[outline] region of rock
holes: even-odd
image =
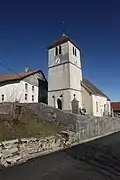
[[[19,155],[15,156],[5,159],[7,160],[5,161],[9,164],[14,164],[21,159],[21,156]]]
[[[4,147],[5,148],[9,148],[7,147],[12,146],[16,144],[17,146],[18,142],[18,139],[13,139],[15,140],[4,141],[1,143]]]
[[[10,150],[6,149],[2,151],[2,156],[5,158],[10,157],[19,153],[18,150],[18,148],[11,148]]]

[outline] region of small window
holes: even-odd
[[[75,50],[74,54],[75,52],[75,56],[77,56],[76,49]]]
[[[2,101],[4,101],[4,94],[2,94]]]
[[[25,83],[25,90],[28,91],[28,85],[29,84]]]
[[[73,56],[75,54],[74,47],[73,45]]]
[[[104,112],[106,109],[106,104],[104,104]]]
[[[61,46],[59,46],[59,54],[63,53],[62,52]]]
[[[96,102],[96,112],[98,112],[98,102]]]
[[[34,92],[34,86],[32,86],[32,92]]]
[[[25,94],[25,100],[27,100],[27,94]]]
[[[32,95],[32,101],[34,101],[34,95]]]
[[[55,51],[56,57],[58,54],[58,47],[56,47]]]

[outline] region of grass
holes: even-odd
[[[49,122],[45,122],[41,119],[37,117],[33,116],[24,116],[26,117],[22,117],[18,120],[14,120],[10,117],[4,118],[1,119],[1,116],[0,119],[0,141],[8,140],[18,138],[38,137],[44,137],[54,135],[60,132],[64,127],[61,125],[56,124],[58,123]]]

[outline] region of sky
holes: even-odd
[[[88,79],[96,85],[105,93],[110,97],[112,101],[120,101],[120,10],[119,12],[120,2],[117,0],[83,0],[66,1],[64,0],[59,1],[51,0],[52,1],[44,0],[33,0],[19,0],[15,1],[11,0],[0,1],[0,73],[23,72],[26,66],[28,66],[32,69],[42,69],[47,78],[47,47],[62,35],[63,26],[61,22],[64,21],[64,27],[66,35],[73,39],[83,51],[82,60],[82,64],[83,76]],[[1,61],[4,65],[6,66],[1,65]]]

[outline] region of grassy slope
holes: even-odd
[[[63,126],[59,125],[59,126],[55,123],[43,123],[45,122],[41,119],[33,116],[34,117],[22,117],[19,121],[15,120],[14,121],[7,118],[8,119],[7,121],[4,117],[4,121],[3,119],[2,121],[0,117],[0,141],[2,141],[17,138],[37,137],[43,137],[53,135],[60,132],[63,128]]]

